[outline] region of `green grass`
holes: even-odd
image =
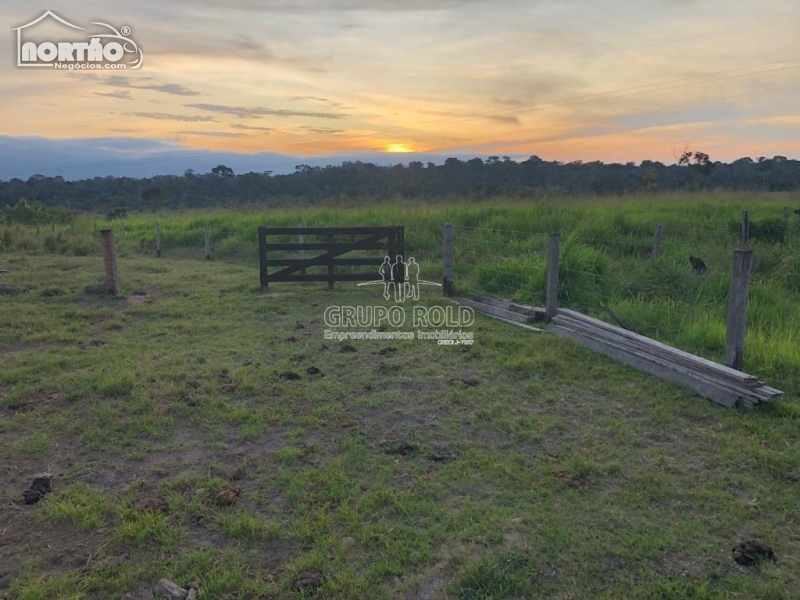
[[[262,295],[253,258],[152,257],[123,247],[120,270],[124,296],[115,300],[83,292],[103,277],[99,257],[29,252],[0,254],[6,280],[36,288],[26,296],[0,298],[0,443],[5,495],[0,512],[0,594],[14,600],[146,598],[149,588],[163,576],[184,585],[197,580],[205,598],[304,598],[291,587],[298,573],[314,568],[324,574],[324,585],[306,598],[793,598],[800,583],[800,539],[795,521],[800,459],[796,377],[790,336],[797,317],[793,290],[765,270],[794,252],[791,239],[784,244],[755,246],[761,263],[753,288],[747,361],[788,397],[758,410],[724,409],[567,342],[478,317],[475,346],[465,350],[416,341],[391,343],[398,351],[380,355],[387,342],[356,341],[357,353],[340,353],[341,343],[323,340],[322,312],[331,304],[376,304],[375,293],[346,283],[329,293],[323,284],[279,286]],[[564,301],[580,307],[596,294],[638,328],[714,356],[724,336],[725,275],[717,272],[713,236],[687,232],[684,246],[669,248],[667,217],[682,218],[690,199],[654,199],[640,211],[666,223],[663,269],[629,250],[645,244],[651,228],[637,225],[638,205],[567,202],[559,211],[527,206],[414,208],[412,213],[389,207],[304,213],[307,224],[406,223],[409,243],[434,257],[442,220],[536,228],[538,235],[507,239],[509,266],[527,251],[533,266],[550,227],[563,225],[568,264],[589,266],[589,274],[571,284]],[[586,243],[593,210],[598,221],[619,211],[619,236],[632,236],[623,253]],[[730,548],[747,537],[770,544],[780,561],[745,570],[731,561]],[[20,497],[33,475],[50,471],[54,489],[39,505],[24,507]],[[695,244],[712,269],[705,279],[684,272],[677,258]],[[723,221],[733,211],[720,201],[698,202],[695,216]],[[263,222],[265,215],[207,215],[236,228]],[[227,486],[242,490],[234,506],[219,506],[213,499]],[[149,227],[150,216],[125,221],[129,239]],[[403,456],[386,451],[400,440],[416,448]],[[269,221],[296,224],[299,214],[287,210]],[[770,201],[740,198],[757,215]],[[302,375],[297,382],[277,377],[288,368]],[[436,462],[429,457],[445,449],[455,460]],[[158,509],[140,508],[150,498],[159,499]],[[42,296],[37,290],[53,287],[64,293]],[[306,376],[312,364],[326,377]],[[437,266],[423,261],[425,274]]]

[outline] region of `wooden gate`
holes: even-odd
[[[271,282],[296,282],[327,281],[332,289],[335,281],[370,281],[378,278],[378,268],[384,261],[385,256],[393,257],[404,254],[404,226],[388,227],[280,228],[259,227],[258,232],[259,238],[260,278],[262,290],[266,290]],[[370,256],[341,258],[346,254],[358,251],[372,251]],[[318,251],[322,253],[310,258],[303,256],[306,251]],[[370,266],[375,268],[365,271],[357,272],[355,267]],[[326,267],[324,272],[309,273],[317,267]],[[337,271],[337,267],[350,267],[350,272]],[[271,273],[270,267],[284,267]],[[315,237],[315,241],[307,240]]]

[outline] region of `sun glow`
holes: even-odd
[[[409,145],[402,143],[392,143],[386,145],[386,151],[390,153],[404,153],[413,152],[413,149]]]

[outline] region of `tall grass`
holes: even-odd
[[[70,229],[63,227],[41,232],[16,226],[0,227],[0,261],[3,251],[44,252],[67,255],[100,253],[94,226],[114,228],[121,255],[155,254],[155,224],[161,225],[163,256],[201,259],[203,255],[203,224],[209,222],[215,259],[250,263],[257,274],[257,227],[405,225],[406,254],[415,256],[423,266],[425,279],[436,279],[441,273],[442,224],[449,222],[456,225],[456,285],[462,293],[479,292],[537,304],[544,300],[548,235],[559,231],[562,238],[559,288],[561,304],[603,317],[607,305],[636,331],[718,361],[723,357],[727,300],[733,250],[741,245],[737,236],[740,211],[747,209],[758,236],[749,244],[755,251],[755,270],[751,287],[746,346],[746,369],[795,395],[800,394],[800,219],[794,216],[788,221],[781,216],[782,207],[799,204],[792,194],[713,194],[709,195],[649,195],[613,199],[579,198],[522,202],[443,204],[376,204],[365,206],[267,210],[252,206],[239,210],[178,211],[159,214],[137,214],[112,222],[90,216],[79,219]],[[661,256],[657,263],[650,256],[655,224],[663,225]],[[688,255],[701,256],[708,266],[707,274],[693,275]]]

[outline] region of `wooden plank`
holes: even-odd
[[[380,242],[373,241],[366,243],[358,243],[358,248],[353,248],[356,242],[331,242],[304,242],[303,244],[297,243],[266,243],[266,249],[272,251],[289,251],[312,250],[331,251],[343,253],[354,249],[361,250],[383,250],[384,244]]]
[[[738,396],[723,391],[717,387],[692,378],[688,378],[673,370],[662,367],[633,354],[609,346],[601,342],[594,340],[563,326],[552,324],[547,330],[561,337],[570,339],[592,350],[654,376],[677,384],[687,388],[726,407],[734,407],[739,400]]]
[[[632,340],[612,332],[584,326],[579,322],[558,316],[557,321],[561,324],[580,331],[586,335],[607,341],[620,344],[630,351],[645,356],[651,356],[666,361],[670,364],[680,365],[698,373],[705,373],[708,377],[734,384],[741,387],[750,389],[758,387],[760,383],[757,378],[745,374],[741,377],[731,377],[726,370],[709,368],[697,356],[695,360],[673,353],[662,351],[652,344],[644,344],[637,340]],[[711,363],[720,366],[716,363]]]
[[[556,233],[550,236],[548,254],[547,286],[546,293],[546,320],[549,321],[556,315],[557,308],[559,270],[559,257],[560,235]]]
[[[503,300],[502,301],[479,295],[473,295],[471,300],[481,303],[512,312],[515,312],[530,317],[535,321],[545,321],[545,309],[537,307],[527,306]]]
[[[335,266],[378,266],[383,264],[383,258],[336,258],[331,261]],[[301,265],[304,267],[309,267],[309,259],[295,258],[293,259],[285,258],[279,259],[270,259],[265,261],[266,265],[274,267],[283,266],[290,266]],[[376,270],[375,277],[377,280],[379,277]]]
[[[259,231],[263,231],[268,236],[282,235],[295,237],[299,235],[318,236],[322,236],[335,235],[333,236],[346,235],[360,236],[367,235],[377,235],[388,236],[397,233],[398,227],[402,229],[402,226],[392,226],[388,227],[333,227],[329,228],[299,227],[290,228],[286,227],[278,228],[259,227]]]
[[[652,346],[655,350],[678,356],[699,364],[706,368],[718,371],[728,377],[742,381],[751,381],[757,378],[712,361],[696,356],[652,339],[617,327],[607,323],[568,309],[559,309],[558,314],[573,318],[581,322],[585,322],[628,338],[639,341],[648,346]]]
[[[725,378],[694,369],[692,367],[672,362],[660,356],[640,352],[626,345],[624,340],[616,339],[611,339],[605,334],[599,338],[591,333],[580,329],[570,324],[565,323],[558,315],[552,322],[559,326],[572,331],[584,337],[609,347],[636,357],[644,361],[652,363],[664,369],[673,371],[688,379],[696,380],[706,385],[713,386],[726,393],[742,398],[747,398],[750,402],[758,403],[770,400],[776,397],[767,393],[761,388],[751,388]]]
[[[725,364],[733,369],[740,370],[743,366],[744,347],[746,331],[746,318],[748,294],[753,264],[753,252],[749,249],[734,251],[733,271],[730,289],[726,338],[726,345]]]
[[[342,244],[343,248],[336,250],[328,250],[325,254],[319,255],[308,260],[305,265],[306,267],[318,265],[327,265],[331,259],[351,251],[367,249],[371,245],[376,244],[382,236],[377,234],[349,244]],[[302,266],[296,265],[282,269],[279,273],[286,275],[303,269]],[[269,248],[269,243],[266,247]]]
[[[375,275],[368,273],[334,273],[333,275],[327,273],[292,274],[285,276],[281,276],[277,273],[268,275],[268,283],[314,282],[345,281],[372,281],[376,279]]]
[[[504,310],[496,307],[471,300],[465,299],[458,299],[459,304],[472,308],[477,311],[487,315],[494,316],[507,320],[525,324],[529,324],[534,322],[533,318],[511,311]]]

